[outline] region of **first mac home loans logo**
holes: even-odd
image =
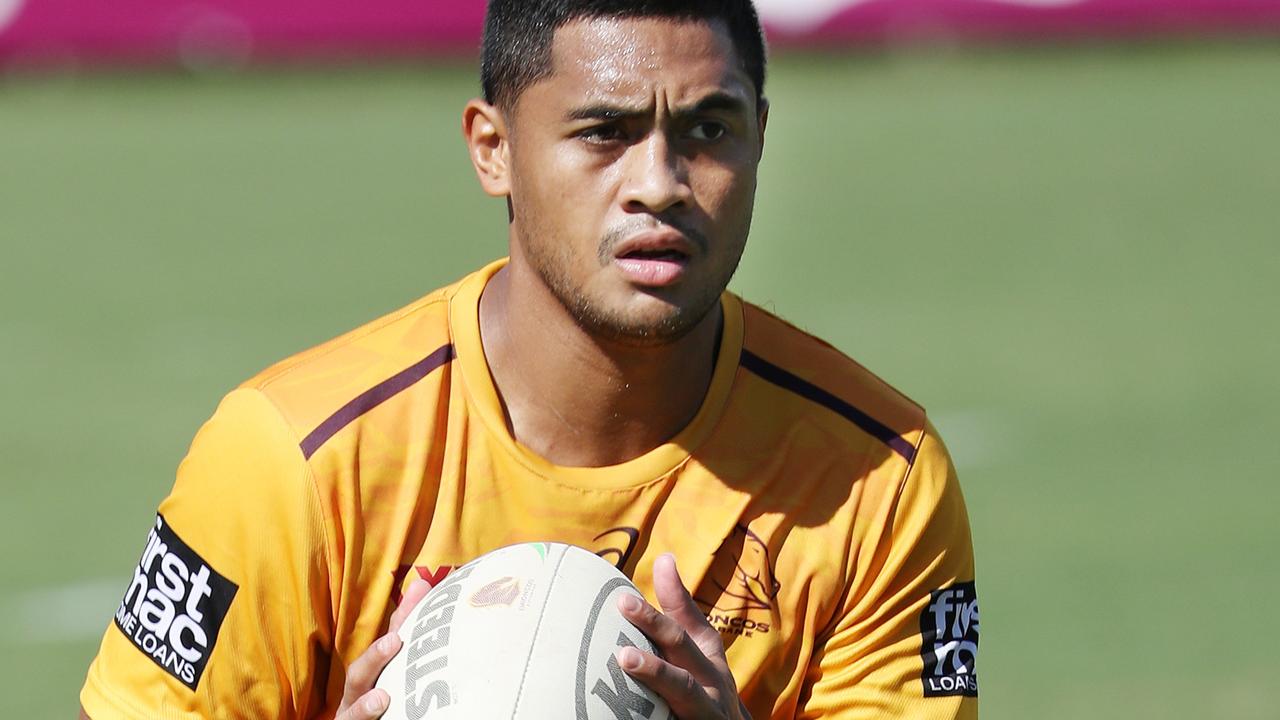
[[[173,532],[162,516],[157,515],[155,526],[148,534],[147,543],[115,618],[115,624],[136,647],[194,692],[199,682],[215,644],[221,626],[238,588],[236,584],[219,574]]]
[[[930,601],[921,613],[920,622],[922,636],[923,688],[925,697],[956,696],[978,697],[976,662],[979,637],[979,615],[975,584],[971,582],[962,582],[931,593]]]

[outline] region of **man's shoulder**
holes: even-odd
[[[786,404],[802,415],[827,421],[822,424],[846,430],[849,437],[871,437],[910,461],[927,425],[925,410],[910,398],[833,345],[757,306],[744,302],[744,337],[740,367],[780,393],[771,393],[771,401]]]
[[[332,339],[276,363],[241,384],[240,389],[254,390],[266,397],[301,438],[307,455],[307,445],[318,440],[313,434],[340,417],[344,411],[364,409],[392,396],[412,379],[419,380],[450,361],[453,354],[449,315],[449,304],[460,282],[434,291],[403,307]]]

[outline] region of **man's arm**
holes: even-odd
[[[830,631],[820,638],[809,670],[797,720],[869,720],[886,717],[922,720],[973,719],[977,714],[976,656],[979,624],[974,577],[974,562],[966,508],[951,460],[932,426],[927,427],[912,464],[895,493],[888,493],[869,521],[852,574],[852,582]]]
[[[385,644],[378,642],[373,645],[354,663],[348,674],[343,700],[335,720],[376,720],[386,711],[388,699],[384,692],[374,689],[374,684],[381,671],[400,648],[400,642],[397,634],[412,609],[432,588],[429,582],[416,578],[405,594],[399,606],[391,618]],[[78,720],[92,720],[81,705]]]
[[[229,394],[196,437],[145,538],[138,563],[128,575],[127,589],[111,620],[79,698],[84,712],[102,720],[169,715],[239,718],[304,718],[320,711],[325,702],[324,664],[332,643],[329,557],[335,552],[328,544],[318,493],[295,435],[270,400],[257,390],[242,389]]]

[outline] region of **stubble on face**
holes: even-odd
[[[637,347],[653,347],[677,341],[697,327],[717,305],[721,294],[736,271],[741,255],[741,248],[720,270],[718,276],[696,286],[697,296],[682,303],[670,303],[655,295],[653,300],[663,303],[665,312],[644,314],[611,308],[596,299],[565,271],[575,259],[565,248],[548,243],[534,243],[524,248],[524,257],[545,286],[576,323],[592,336],[611,343]],[[634,234],[652,229],[654,224],[637,219],[612,227],[599,242],[596,254],[600,269],[607,268],[614,260],[615,248]],[[682,227],[682,233],[706,252],[707,238],[697,230]]]

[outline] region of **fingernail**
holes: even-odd
[[[366,703],[366,707],[370,712],[377,713],[383,713],[387,708],[388,702],[384,695],[380,694],[375,694],[367,699]]]
[[[623,610],[629,612],[637,612],[642,606],[640,598],[629,594],[623,594],[620,601],[620,604]]]
[[[641,664],[641,658],[639,652],[633,648],[628,647],[624,647],[619,649],[616,655],[619,663],[622,668],[628,670],[635,670],[639,668]]]
[[[394,640],[393,639],[393,634],[389,633],[380,638],[377,642],[377,649],[379,653],[384,655],[390,653],[393,647]]]

